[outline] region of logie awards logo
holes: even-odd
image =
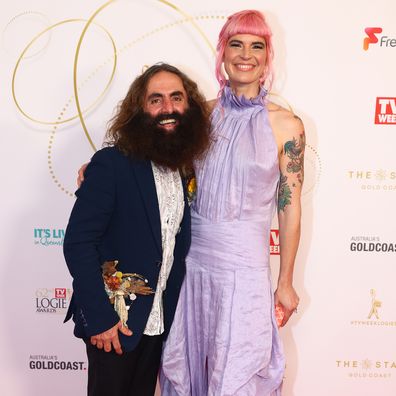
[[[396,320],[388,320],[383,318],[381,310],[383,308],[383,304],[382,300],[377,297],[377,291],[374,289],[370,289],[370,298],[367,303],[367,308],[366,313],[362,312],[362,316],[361,319],[351,321],[350,324],[357,327],[396,327]]]
[[[72,290],[67,288],[41,288],[36,290],[35,295],[35,309],[37,313],[46,314],[66,314],[71,298],[72,294]]]
[[[368,317],[368,319],[371,319],[373,315],[378,321],[379,319],[378,308],[380,308],[382,304],[381,301],[377,300],[376,297],[376,293],[374,289],[372,289],[370,290],[371,298],[371,308]]]

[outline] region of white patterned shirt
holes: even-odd
[[[152,308],[144,332],[145,335],[161,335],[164,331],[163,308],[163,292],[166,288],[166,284],[173,264],[175,241],[176,235],[179,231],[184,211],[184,197],[181,177],[178,171],[173,171],[167,168],[160,167],[152,163],[152,167],[155,183],[160,212],[162,244],[163,257]]]

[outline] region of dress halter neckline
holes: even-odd
[[[229,106],[233,108],[242,108],[260,106],[264,106],[266,96],[268,92],[264,87],[261,87],[259,93],[256,97],[252,98],[247,98],[243,95],[237,96],[232,90],[228,83],[223,89],[223,93],[221,97],[221,105],[226,107]]]

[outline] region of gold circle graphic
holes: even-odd
[[[3,48],[6,52],[10,54],[10,52],[6,47],[5,40],[7,30],[14,24],[22,18],[27,16],[32,17],[32,16],[41,18],[45,23],[46,25],[50,25],[50,21],[48,17],[44,14],[40,12],[36,11],[28,10],[18,14],[11,18],[5,26],[2,32],[2,44]],[[49,36],[47,40],[45,43],[42,48],[39,49],[35,52],[24,58],[25,59],[31,58],[35,56],[42,51],[47,47],[50,41],[50,37]]]
[[[130,49],[134,45],[143,40],[166,29],[172,28],[182,24],[191,22],[191,19],[198,20],[207,20],[224,19],[225,16],[214,15],[208,16],[204,16],[200,15],[202,16],[187,17],[183,19],[175,20],[174,22],[163,25],[148,32],[140,36],[131,42],[130,42],[119,49],[117,49],[117,54],[119,55],[126,50]],[[66,188],[62,184],[57,177],[53,169],[52,156],[52,149],[54,142],[55,135],[58,128],[57,124],[53,125],[49,141],[48,150],[48,166],[50,175],[54,182],[61,191],[65,193],[70,197],[74,197],[74,193]],[[59,115],[58,120],[61,120],[63,115],[69,106],[72,104],[74,97],[71,97],[68,101],[63,107]],[[87,77],[87,80],[93,77],[98,71],[102,65],[101,65],[95,69],[90,76]],[[84,83],[80,84],[81,85],[85,84]]]
[[[17,99],[15,88],[15,83],[18,70],[20,64],[23,59],[25,54],[34,43],[39,38],[44,34],[53,29],[57,27],[68,23],[81,22],[86,22],[86,19],[68,19],[57,23],[50,26],[36,35],[27,45],[22,52],[18,59],[13,72],[12,81],[12,94],[14,102],[18,110],[27,118],[32,121],[36,123],[47,125],[60,124],[66,123],[73,120],[78,118],[79,114],[61,121],[58,116],[58,119],[54,121],[45,121],[36,119],[25,112],[22,108]],[[84,110],[79,109],[82,114],[90,110],[103,98],[110,86],[115,74],[117,58],[117,51],[116,46],[114,40],[108,30],[99,24],[94,24],[99,27],[106,33],[110,40],[112,44],[113,50],[114,55],[113,56],[114,62],[112,72],[108,81],[104,89],[97,99],[89,106]]]
[[[308,160],[313,169],[315,175],[312,181],[312,185],[309,186],[305,188],[306,184],[305,185],[306,179],[304,182],[303,190],[301,195],[304,196],[312,192],[319,183],[322,171],[322,164],[318,151],[311,145],[306,143],[306,147],[309,151],[308,153],[306,149],[305,157],[305,168],[307,165]],[[309,152],[314,155],[312,156],[313,160],[309,161],[310,160],[309,156]]]
[[[103,11],[107,7],[118,0],[110,0],[97,9],[88,20],[84,28],[78,41],[74,60],[73,77],[73,83],[75,100],[78,114],[80,121],[86,137],[93,150],[96,151],[96,148],[88,131],[83,114],[80,103],[78,91],[77,78],[77,74],[78,60],[81,47],[85,34],[91,24],[99,13]],[[216,52],[215,51],[209,40],[204,33],[196,23],[192,17],[170,2],[165,0],[156,0],[159,2],[166,5],[179,13],[188,20],[199,33],[212,51],[212,52]]]

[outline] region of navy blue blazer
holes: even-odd
[[[85,172],[85,180],[76,193],[77,199],[71,213],[64,240],[64,255],[70,272],[73,278],[73,296],[65,321],[73,317],[75,324],[74,335],[80,338],[86,338],[103,332],[117,324],[119,318],[104,289],[101,266],[105,260],[119,260],[117,270],[124,272],[133,272],[143,275],[151,288],[156,289],[162,258],[161,229],[159,209],[154,179],[150,162],[131,159],[112,146],[96,152]],[[180,230],[176,237],[173,265],[163,297],[165,337],[169,331],[174,315],[181,286],[185,272],[185,258],[190,245],[190,215],[185,193],[185,205],[184,214]],[[133,336],[125,336],[119,333],[124,352],[133,350],[139,341],[144,330],[152,307],[154,295],[146,296],[139,295],[129,310],[128,326],[133,332]]]

